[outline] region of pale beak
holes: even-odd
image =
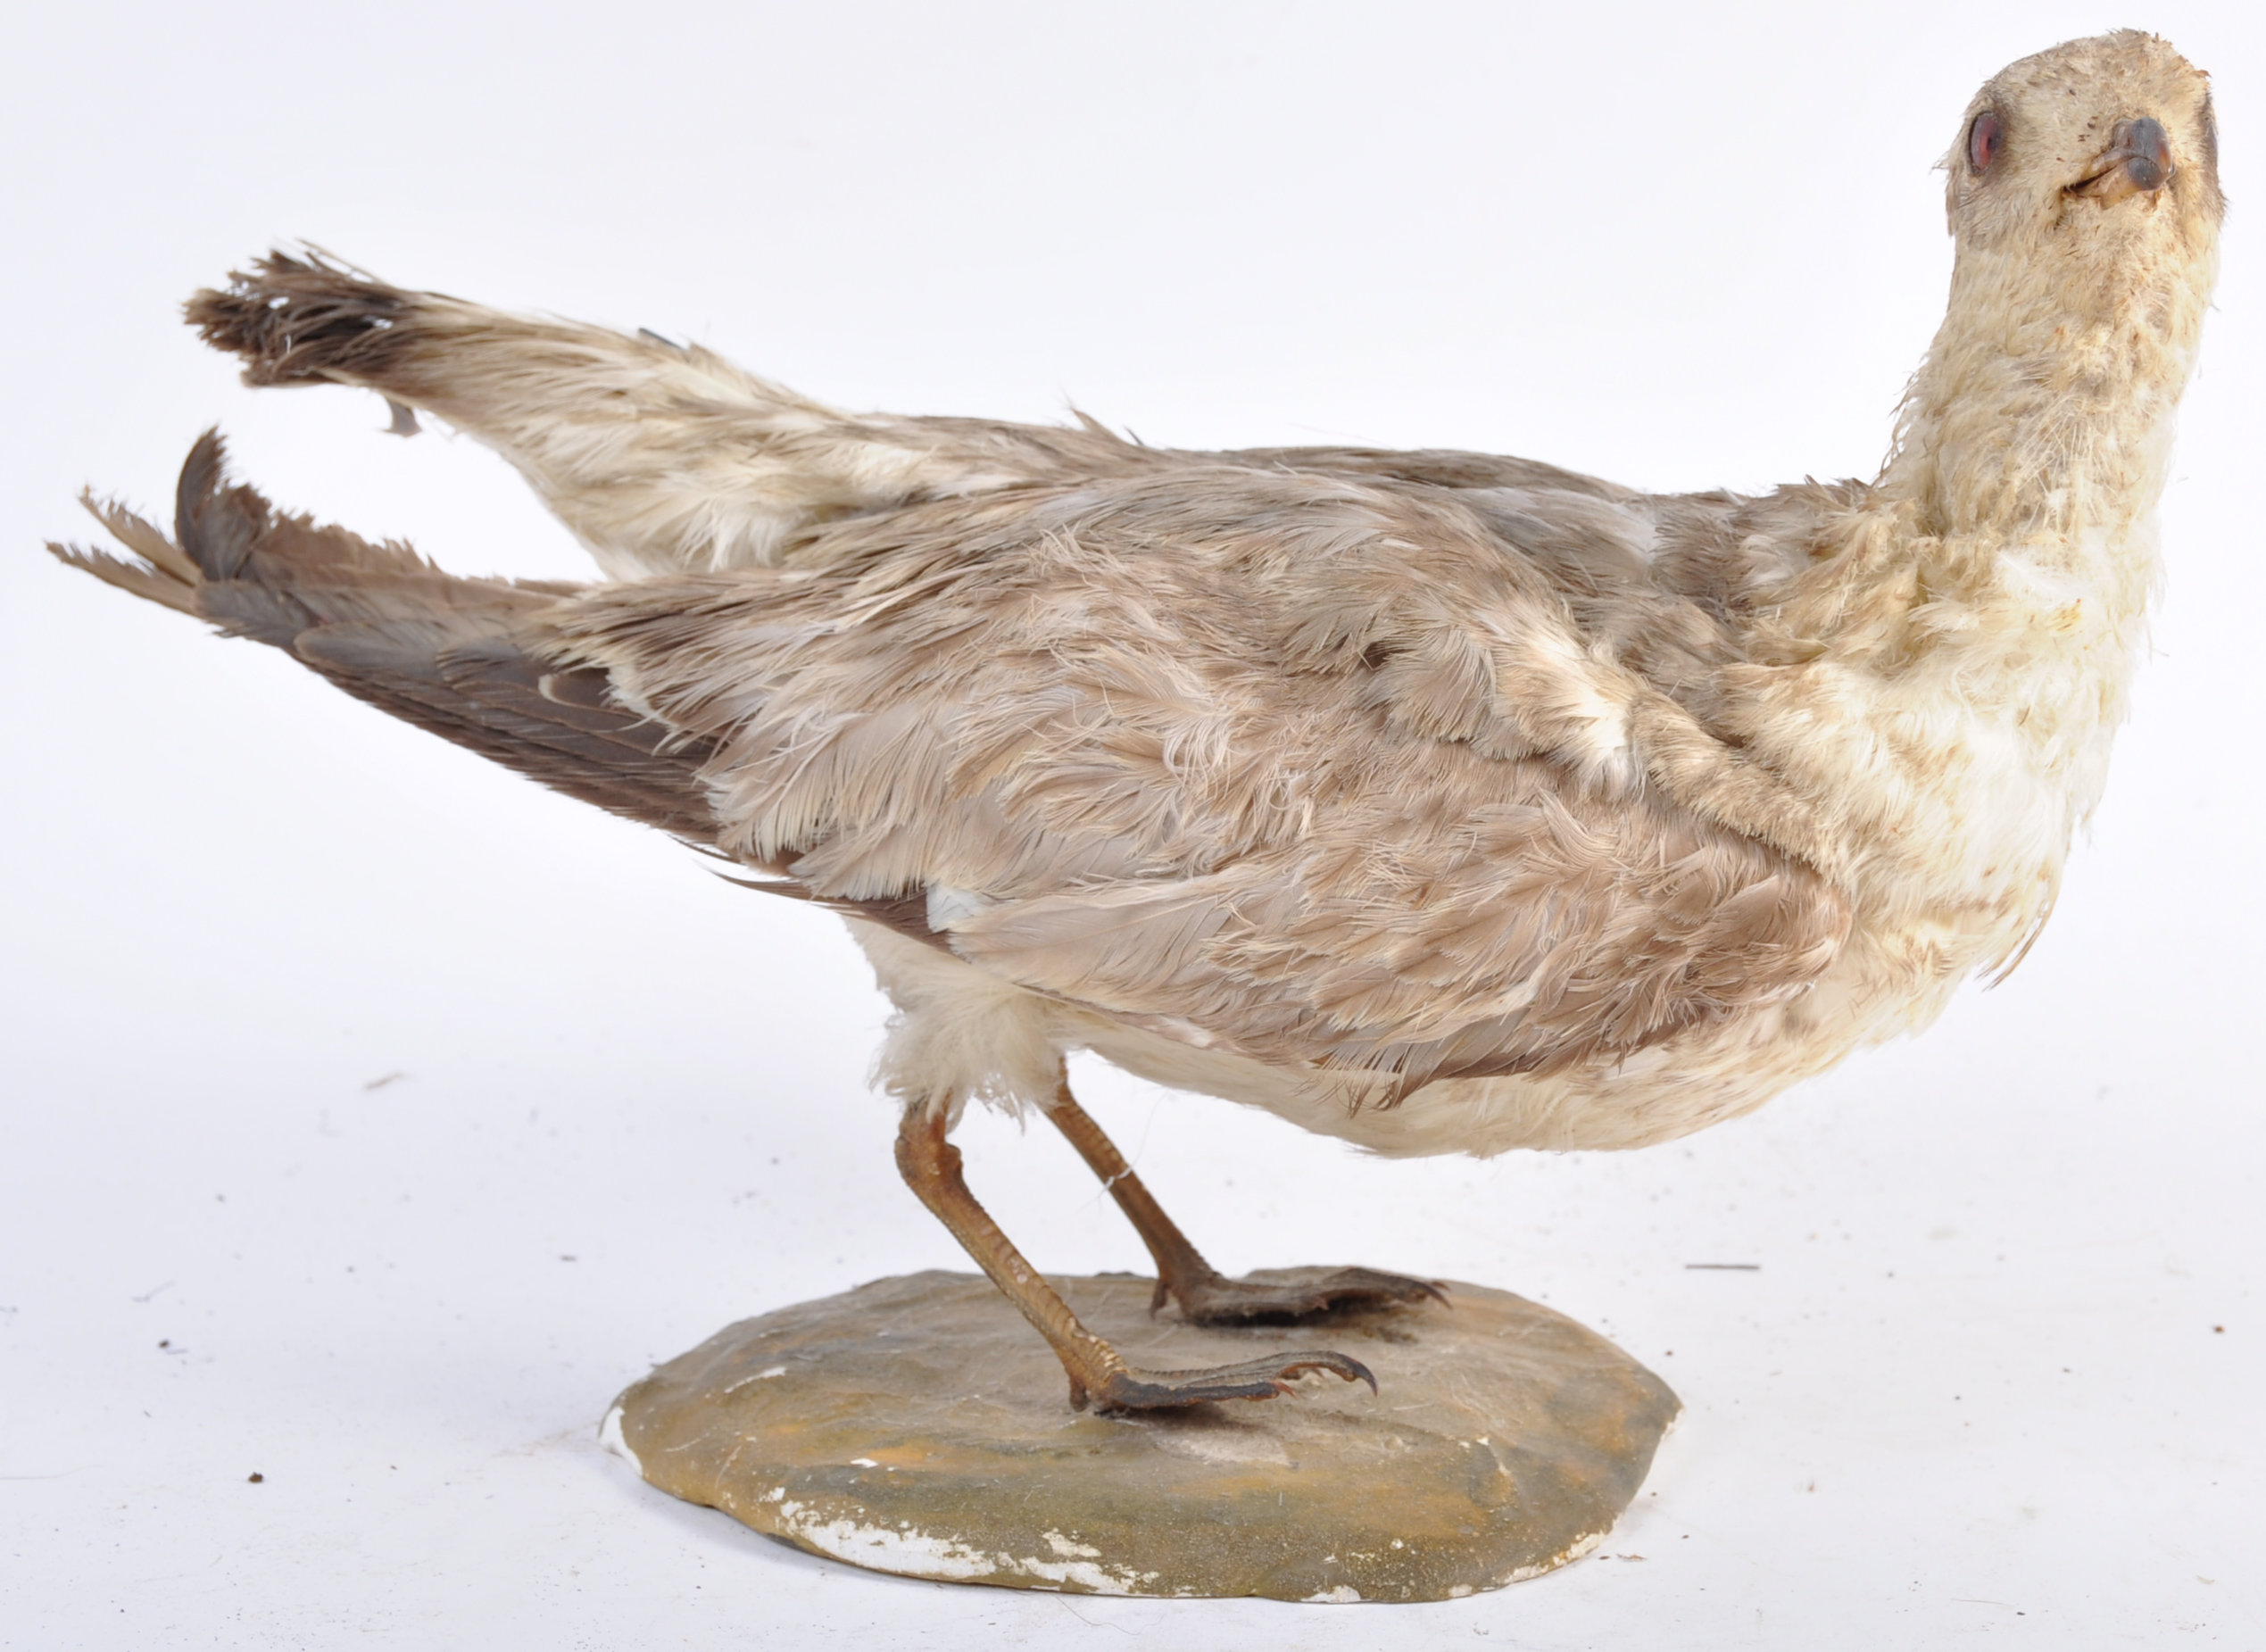
[[[2151,117],[2120,122],[2112,134],[2112,145],[2096,160],[2088,177],[2069,187],[2069,193],[2084,195],[2112,204],[2137,193],[2154,193],[2175,175],[2168,137],[2161,123]]]

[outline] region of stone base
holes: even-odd
[[[1513,1295],[1473,1285],[1450,1285],[1450,1302],[1341,1311],[1296,1325],[1205,1330],[1148,1310],[1150,1281],[1124,1274],[1050,1280],[1085,1322],[1139,1366],[1169,1370],[1244,1361],[1268,1349],[1337,1349],[1372,1366],[1382,1392],[1314,1375],[1286,1397],[1114,1416],[1072,1412],[1061,1366],[1006,1299],[980,1275],[933,1272],[891,1279],[735,1324],[626,1391],[603,1432],[653,1485],[817,1553],[903,1576],[1102,1594],[1409,1601],[1457,1598],[1549,1571],[1595,1547],[1634,1496],[1680,1403],[1661,1380],[1574,1321]]]

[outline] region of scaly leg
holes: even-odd
[[[1150,1310],[1160,1308],[1169,1294],[1192,1323],[1209,1324],[1258,1319],[1293,1318],[1350,1302],[1393,1302],[1446,1298],[1438,1284],[1361,1267],[1267,1270],[1271,1277],[1231,1280],[1212,1267],[1162,1209],[1099,1125],[1076,1102],[1064,1077],[1048,1115],[1110,1192],[1153,1255],[1159,1274]]]
[[[1110,1344],[1086,1330],[1062,1299],[1026,1261],[965,1186],[959,1151],[948,1141],[946,1117],[916,1107],[906,1111],[898,1137],[897,1159],[905,1181],[1052,1347],[1069,1376],[1073,1408],[1145,1409],[1233,1399],[1268,1399],[1287,1391],[1291,1379],[1308,1371],[1325,1371],[1377,1386],[1366,1366],[1343,1355],[1324,1351],[1293,1353],[1206,1370],[1158,1372],[1131,1367]]]

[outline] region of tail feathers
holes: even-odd
[[[344,530],[278,512],[253,488],[224,481],[224,446],[211,432],[194,446],[179,479],[175,538],[121,508],[88,500],[88,509],[137,561],[80,547],[50,544],[57,557],[121,589],[284,650],[344,691],[570,795],[697,842],[712,843],[718,828],[701,769],[714,750],[616,701],[603,669],[553,661],[535,640],[536,619],[573,591],[569,586],[452,577],[399,544],[371,544]]]
[[[185,306],[186,318],[209,345],[241,357],[245,381],[258,386],[384,378],[404,342],[401,324],[421,296],[410,293],[311,249],[304,257],[277,252],[256,260],[250,270],[232,272],[227,288],[199,290]]]

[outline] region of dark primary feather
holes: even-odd
[[[531,618],[555,605],[572,586],[452,577],[398,544],[373,544],[343,529],[276,512],[258,492],[224,481],[222,442],[210,433],[192,449],[177,489],[176,539],[116,507],[95,512],[123,544],[147,560],[142,566],[74,547],[50,545],[57,556],[117,585],[285,651],[349,693],[556,789],[618,814],[706,843],[718,828],[699,769],[712,748],[614,702],[603,671],[565,666],[530,652],[520,639]]]

